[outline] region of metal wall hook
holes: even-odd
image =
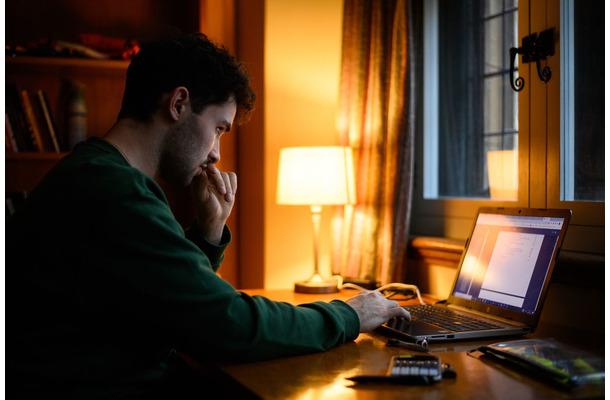
[[[510,48],[509,52],[510,56],[510,81],[512,89],[516,91],[522,90],[525,83],[523,77],[518,77],[513,80],[515,69],[514,67],[516,55],[521,54],[523,63],[536,62],[539,79],[545,83],[550,80],[552,73],[551,69],[547,66],[543,68],[541,66],[541,61],[549,57],[554,55],[554,28],[550,28],[538,34],[534,33],[526,37],[522,38],[522,46],[518,48]]]
[[[517,77],[513,82],[514,70],[514,65],[515,59],[517,54],[522,53],[521,48],[513,48],[515,47],[509,49],[510,57],[510,80],[511,86],[514,91],[521,91],[524,86],[524,77]]]

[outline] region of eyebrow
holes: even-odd
[[[225,128],[225,132],[227,132],[231,131],[232,125],[230,122],[225,120],[218,125],[223,125]]]

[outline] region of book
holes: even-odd
[[[18,148],[18,152],[33,151],[33,145],[26,122],[25,115],[17,86],[14,82],[8,82],[6,86],[5,95],[6,105],[6,109],[9,116],[9,120]]]
[[[22,103],[25,114],[27,127],[30,135],[32,139],[34,146],[33,151],[44,151],[45,149],[43,139],[40,130],[38,122],[32,106],[29,93],[27,89],[23,89],[20,91]]]
[[[5,142],[6,152],[14,153],[19,151],[14,133],[9,117],[8,112],[5,112]]]
[[[42,115],[48,136],[50,140],[51,146],[51,150],[55,152],[59,152],[61,151],[58,140],[54,121],[48,101],[46,94],[43,90],[38,90],[36,93],[37,98],[39,107]]]
[[[605,365],[603,357],[598,356],[591,353],[556,341],[552,339],[525,339],[497,343],[481,347],[470,352],[478,352],[489,359],[497,361],[515,369],[554,385],[566,389],[583,385],[603,385],[605,377]]]

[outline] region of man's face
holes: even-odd
[[[194,177],[203,173],[209,164],[216,164],[220,159],[219,141],[222,134],[229,131],[236,113],[236,104],[233,100],[219,105],[208,105],[199,115],[192,112],[190,104],[186,105],[187,111],[180,121],[178,121],[168,134],[165,142],[161,149],[160,174],[164,180],[181,187],[189,185]]]

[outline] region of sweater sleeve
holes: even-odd
[[[218,270],[224,258],[224,251],[231,241],[231,234],[229,228],[225,225],[222,235],[220,244],[216,245],[210,242],[202,236],[195,222],[190,228],[185,231],[185,236],[199,248],[208,258],[214,271]]]
[[[193,240],[188,240],[166,204],[151,194],[140,193],[122,201],[105,218],[97,240],[103,239],[104,246],[87,253],[88,263],[95,266],[86,270],[95,272],[95,276],[82,276],[88,282],[83,287],[79,300],[87,309],[102,314],[114,313],[127,325],[123,328],[143,343],[161,343],[205,360],[218,360],[251,361],[321,351],[356,338],[359,332],[359,318],[350,306],[341,301],[321,302],[295,306],[256,296],[252,297],[238,291],[215,274],[215,264],[220,262],[223,256],[207,256]],[[115,290],[111,297],[106,291],[108,284]],[[224,250],[219,247],[209,254]]]

